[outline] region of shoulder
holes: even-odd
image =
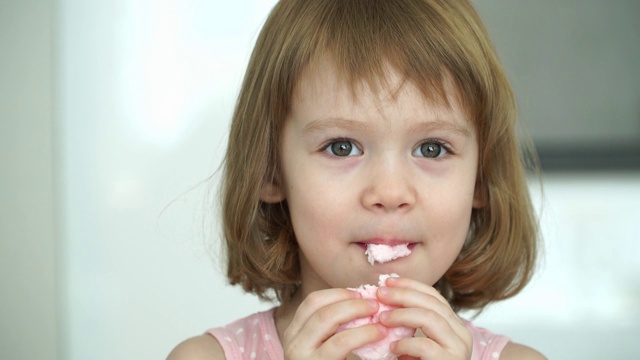
[[[500,358],[502,360],[546,360],[546,357],[536,350],[530,347],[520,344],[509,342],[505,347],[502,352]]]
[[[213,336],[205,334],[188,339],[177,345],[168,356],[167,360],[201,360],[208,359],[206,360],[218,359],[222,360],[225,359],[224,353],[222,348],[218,342]]]

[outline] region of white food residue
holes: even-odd
[[[405,243],[405,244],[394,245],[378,244],[367,244],[367,248],[364,254],[368,256],[368,261],[372,266],[374,262],[383,263],[407,256],[411,254],[411,251],[408,247],[409,244]]]

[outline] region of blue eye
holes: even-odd
[[[361,155],[362,151],[350,140],[343,139],[341,140],[337,140],[330,143],[324,150],[328,152],[333,155],[340,157],[354,156]]]
[[[433,158],[438,158],[444,156],[448,152],[444,145],[437,141],[427,141],[419,145],[414,151],[413,155],[418,157]]]

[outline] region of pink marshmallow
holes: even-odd
[[[391,245],[381,244],[368,244],[365,253],[368,257],[368,261],[372,266],[375,262],[382,263],[386,262],[410,255],[412,251],[408,248],[408,244]]]
[[[415,329],[407,327],[397,327],[393,328],[389,328],[387,336],[380,340],[361,347],[352,352],[362,360],[387,360],[394,359],[397,357],[390,351],[389,347],[392,342],[405,338],[411,337],[415,334]],[[377,313],[370,317],[360,318],[344,324],[339,327],[338,331],[349,329],[369,324],[379,323],[379,316],[381,312],[398,308],[381,303]],[[364,299],[377,299],[376,294],[378,286],[372,285],[362,285],[357,288],[349,288],[360,293]],[[383,286],[387,278],[392,277],[398,277],[397,273],[388,275],[380,275],[379,280],[379,286]]]

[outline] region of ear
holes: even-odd
[[[478,209],[478,208],[482,208],[486,206],[488,199],[488,190],[480,180],[478,180],[475,185],[472,207]]]
[[[285,198],[284,192],[280,183],[277,178],[270,181],[266,180],[264,181],[260,191],[260,200],[266,203],[277,203],[283,201]]]

